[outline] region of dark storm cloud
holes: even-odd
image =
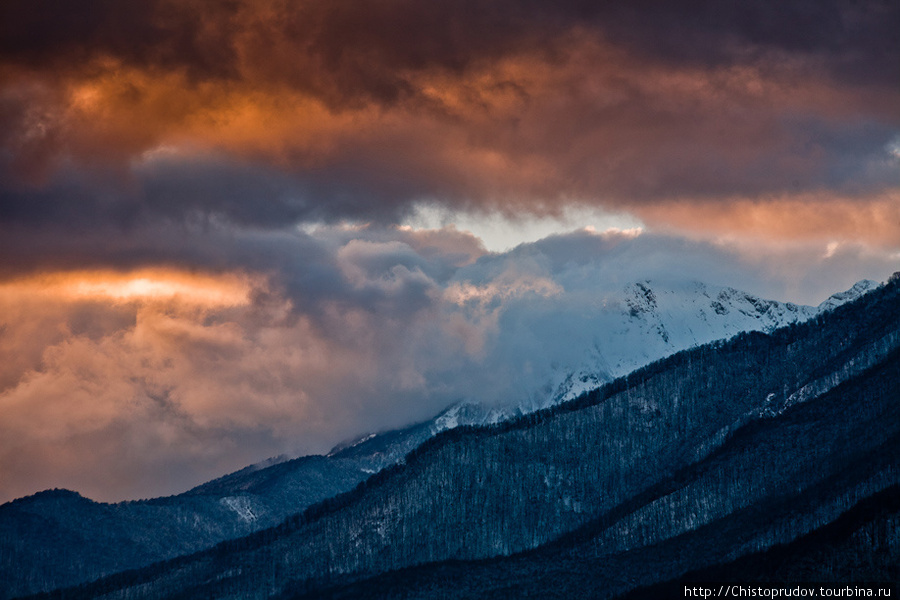
[[[285,178],[264,169],[255,170],[244,165],[205,163],[175,165],[164,172],[154,171],[143,173],[137,178],[124,178],[113,172],[108,179],[73,171],[60,172],[45,186],[18,185],[14,182],[0,186],[0,222],[7,226],[65,228],[73,234],[79,231],[101,231],[113,229],[126,232],[148,222],[166,223],[201,223],[211,218],[218,218],[243,226],[283,227],[295,222],[308,212],[302,193]]]
[[[608,2],[467,1],[187,2],[148,0],[133,2],[4,2],[0,33],[0,130],[4,178],[37,182],[39,191],[4,192],[1,217],[133,221],[149,214],[174,220],[215,215],[240,224],[271,227],[303,220],[351,218],[397,223],[417,200],[436,200],[452,206],[552,213],[568,197],[611,205],[687,197],[751,196],[823,189],[864,195],[898,183],[897,163],[885,164],[885,146],[900,130],[896,88],[900,8],[892,2],[744,2],[662,1]],[[214,154],[213,160],[182,155],[147,161],[145,152],[168,145]],[[124,192],[86,179],[110,179],[106,169],[125,171],[135,189]]]
[[[224,76],[233,72],[235,58],[231,36],[235,32],[227,25],[235,16],[239,3],[228,0],[205,2],[168,2],[164,0],[141,0],[133,2],[119,2],[115,0],[98,0],[72,2],[64,0],[8,0],[0,10],[0,56],[33,67],[50,67],[71,68],[82,65],[90,69],[90,61],[99,57],[111,57],[146,67],[186,67],[203,76]],[[217,15],[213,21],[208,15]]]
[[[0,224],[32,226],[65,226],[73,230],[111,226],[127,229],[145,221],[166,220],[175,223],[219,219],[238,226],[283,229],[305,220],[331,221],[343,218],[395,221],[403,215],[408,199],[424,193],[429,187],[411,171],[406,178],[402,165],[371,170],[365,163],[335,165],[302,173],[288,173],[263,164],[239,161],[225,157],[177,156],[144,162],[124,173],[111,170],[89,170],[63,169],[41,186],[16,182],[13,165],[0,163],[0,171],[9,175],[0,185]]]
[[[481,183],[499,187],[488,174],[473,174],[467,161],[436,165],[418,141],[411,148],[355,149],[337,157],[330,165],[303,170],[284,170],[259,162],[243,161],[226,156],[196,156],[179,154],[138,162],[122,170],[63,168],[40,186],[19,182],[13,161],[0,161],[0,226],[63,227],[72,232],[111,228],[127,231],[146,221],[201,224],[212,219],[242,227],[285,228],[303,221],[335,222],[343,218],[388,223],[401,221],[418,200],[439,198],[450,206],[465,207],[480,193]],[[859,196],[900,185],[900,171],[886,150],[895,132],[878,121],[847,124],[804,116],[776,121],[763,114],[758,121],[747,116],[723,126],[685,118],[655,116],[651,98],[635,98],[635,102],[651,102],[638,111],[633,106],[618,112],[640,130],[623,138],[617,121],[578,111],[579,102],[573,99],[571,120],[582,127],[563,136],[567,142],[554,149],[562,121],[544,125],[538,117],[530,139],[507,149],[515,161],[549,148],[558,162],[559,172],[530,180],[528,172],[518,179],[515,172],[499,173],[497,179],[510,191],[552,199],[559,194],[571,193],[587,196],[599,190],[634,203],[669,197],[715,198],[741,193],[750,195],[816,189]],[[753,130],[762,122],[773,131]],[[657,142],[677,139],[677,145]]]
[[[385,316],[409,316],[431,304],[430,290],[453,275],[457,268],[485,251],[472,235],[450,231],[417,232],[387,228],[328,229],[328,235],[315,237],[289,226],[293,221],[269,220],[268,214],[251,222],[235,223],[232,215],[220,211],[191,218],[183,213],[142,212],[138,200],[130,202],[139,208],[124,210],[122,200],[112,203],[116,210],[108,210],[96,196],[87,193],[72,196],[56,190],[17,197],[21,210],[15,214],[9,213],[9,194],[5,197],[4,236],[0,237],[0,254],[4,258],[0,271],[0,279],[11,279],[44,271],[64,271],[112,268],[124,272],[155,267],[198,269],[205,272],[243,271],[269,277],[273,290],[290,298],[295,312],[325,325],[325,308],[331,304]],[[182,211],[196,210],[197,205],[179,206]]]
[[[798,0],[783,2],[760,0],[741,1],[691,0],[668,2],[664,0],[639,0],[635,2],[605,4],[604,12],[610,17],[601,26],[613,39],[655,59],[676,63],[687,61],[713,66],[725,63],[741,63],[772,59],[766,52],[784,53],[774,59],[791,57],[817,59],[834,77],[856,83],[879,83],[894,87],[899,74],[900,40],[895,33],[900,27],[900,7],[889,0]]]
[[[485,214],[558,214],[568,204],[592,204],[653,218],[655,225],[697,223],[776,224],[789,220],[791,200],[807,205],[831,203],[830,220],[816,220],[808,236],[841,241],[848,213],[855,213],[853,236],[870,236],[900,184],[896,147],[900,130],[895,73],[899,43],[894,31],[900,9],[891,2],[593,2],[471,1],[201,2],[10,2],[0,8],[0,217],[6,271],[88,263],[128,268],[157,260],[226,270],[231,262],[255,270],[285,260],[251,241],[255,232],[287,232],[300,223],[354,220],[382,225],[400,222],[422,202]],[[781,201],[761,218],[722,209]],[[879,228],[878,244],[889,245],[898,225]],[[389,294],[382,285],[357,289],[356,293]],[[414,267],[400,278],[414,288]],[[297,270],[316,281],[316,268]],[[337,285],[322,277],[322,290]],[[410,296],[425,297],[427,285]],[[779,226],[789,240],[795,231]]]
[[[898,72],[900,8],[889,0],[771,2],[767,1],[707,0],[614,2],[506,0],[495,2],[460,0],[378,2],[374,0],[323,2],[244,2],[236,0],[209,2],[176,2],[161,0],[82,2],[10,0],[4,3],[0,47],[5,59],[34,67],[86,65],[96,58],[111,57],[140,67],[185,68],[197,77],[237,77],[242,69],[251,69],[262,79],[284,82],[339,102],[363,96],[387,103],[413,91],[403,73],[437,68],[460,72],[480,61],[527,49],[544,48],[552,56],[561,37],[575,29],[585,28],[657,61],[715,64],[756,61],[771,51],[818,59],[834,76],[851,81],[895,84]]]

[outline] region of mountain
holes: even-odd
[[[846,291],[834,294],[817,307],[806,306],[769,300],[729,287],[709,285],[699,282],[674,282],[645,280],[631,284],[599,300],[601,307],[591,318],[589,329],[595,333],[595,342],[571,364],[557,364],[546,382],[532,386],[534,390],[553,390],[546,398],[533,398],[533,408],[541,408],[574,398],[582,393],[678,351],[750,331],[770,332],[778,328],[803,321],[853,300],[877,288],[880,284],[870,280],[862,280]]]
[[[85,582],[106,575],[190,553],[273,526],[313,504],[349,490],[383,468],[395,464],[423,442],[442,431],[465,424],[497,422],[502,416],[499,412],[471,403],[451,407],[431,420],[398,430],[370,434],[334,448],[327,456],[306,456],[294,459],[274,458],[216,479],[175,496],[110,504],[91,501],[75,492],[63,489],[47,490],[0,506],[0,600]]]
[[[559,406],[491,426],[452,428],[426,441],[397,465],[387,468],[346,493],[313,506],[275,527],[190,555],[65,591],[64,598],[283,598],[336,596],[353,589],[379,597],[519,597],[523,595],[614,597],[801,541],[850,515],[866,500],[878,504],[900,483],[900,275],[896,275],[887,284],[847,304],[771,333],[748,332],[731,339],[679,352]],[[861,555],[877,547],[862,535],[850,546]],[[897,522],[889,511],[879,526]]]
[[[207,548],[219,542],[275,525],[312,504],[350,489],[386,464],[391,464],[433,434],[430,428],[415,426],[324,456],[308,456],[291,460],[277,459],[249,467],[202,485],[176,496],[111,504],[94,502],[68,490],[50,490],[0,505],[0,582],[0,598],[4,599],[86,581],[108,574]]]
[[[274,459],[216,479],[177,496],[114,504],[97,503],[65,490],[44,492],[0,506],[0,581],[8,582],[0,591],[0,599],[80,583],[121,570],[131,569],[196,551],[276,525],[310,505],[349,490],[378,471],[392,465],[433,435],[459,426],[492,424],[567,400],[642,365],[685,348],[751,330],[771,331],[778,327],[805,320],[854,299],[879,286],[866,280],[815,308],[764,300],[734,289],[705,285],[699,282],[673,283],[642,281],[600,298],[588,324],[594,339],[589,352],[578,352],[574,361],[553,363],[542,374],[550,379],[524,382],[536,391],[521,401],[493,407],[470,400],[449,408],[430,421],[395,431],[372,433],[336,448],[326,456],[308,456],[292,460]]]
[[[735,560],[687,572],[673,579],[633,589],[636,582],[658,580],[657,568],[663,573],[677,572],[680,564],[671,557],[687,550],[690,561],[716,562],[716,557],[708,549],[720,548],[715,535],[730,535],[731,531],[721,526],[678,538],[669,543],[620,554],[599,556],[584,544],[562,542],[519,555],[475,561],[447,561],[411,567],[340,585],[327,586],[310,593],[291,594],[293,600],[419,599],[523,598],[527,597],[566,600],[573,598],[618,598],[622,600],[651,600],[685,598],[684,589],[704,584],[709,587],[739,582],[747,588],[753,582],[770,586],[774,583],[790,582],[792,587],[801,582],[831,582],[840,587],[859,582],[900,582],[900,539],[895,533],[900,525],[900,486],[893,485],[860,501],[833,521],[785,544],[777,544],[765,550],[745,555]],[[624,588],[631,591],[619,595]]]
[[[572,399],[639,368],[680,351],[751,331],[771,332],[778,328],[804,321],[852,301],[880,287],[881,283],[862,279],[846,291],[835,293],[816,307],[768,300],[734,288],[706,284],[696,281],[642,280],[593,299],[590,314],[556,335],[565,338],[566,353],[562,354],[547,350],[545,356],[529,360],[504,402],[487,404],[476,398],[467,399],[449,408],[433,420],[432,429],[436,432],[460,425],[488,425],[546,408]]]

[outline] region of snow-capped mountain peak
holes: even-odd
[[[852,301],[869,292],[881,287],[881,284],[872,280],[865,279],[856,283],[848,290],[834,294],[824,301],[817,307],[817,312],[821,313],[835,308],[841,305]]]
[[[586,310],[583,317],[557,333],[565,344],[546,348],[542,364],[530,359],[527,370],[520,374],[520,389],[528,391],[508,404],[495,407],[488,423],[498,420],[497,411],[509,416],[533,411],[574,398],[584,392],[650,363],[682,350],[750,331],[770,332],[778,328],[803,321],[857,298],[881,285],[869,280],[861,281],[848,290],[835,294],[817,307],[765,299],[731,287],[711,285],[696,281],[641,280],[591,299],[591,310]],[[471,424],[489,418],[470,408],[463,419],[448,413],[441,418],[447,423]]]

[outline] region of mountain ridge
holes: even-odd
[[[298,581],[313,581],[321,574],[379,573],[410,564],[453,558],[468,560],[537,547],[621,504],[684,466],[713,457],[727,447],[734,467],[714,470],[682,490],[643,505],[615,527],[634,522],[599,547],[631,552],[659,537],[661,542],[773,498],[767,486],[809,494],[815,510],[799,522],[787,513],[786,530],[761,530],[761,541],[800,534],[835,516],[856,497],[895,484],[899,474],[889,467],[865,479],[852,461],[896,439],[897,410],[898,336],[884,333],[900,331],[899,282],[841,309],[771,334],[745,333],[731,340],[682,352],[637,371],[575,401],[490,427],[452,429],[427,441],[407,456],[404,464],[386,469],[358,486],[355,491],[324,502],[273,529],[134,574],[140,589],[117,577],[85,589],[86,597],[139,593],[143,598],[172,597],[176,590],[222,597],[265,597],[286,588],[285,572]],[[773,416],[755,409],[783,400],[828,370],[833,373],[873,355],[872,364],[841,379],[814,397]],[[766,461],[733,443],[734,435],[755,423],[766,425],[760,432],[778,446],[803,438],[811,451],[795,455],[773,452]],[[841,438],[844,450],[830,450],[851,478],[837,488],[830,482],[838,462],[816,460],[823,446],[821,427],[826,423],[832,440]],[[858,409],[851,422],[841,410],[849,398]],[[720,442],[708,445],[730,423],[738,424]],[[712,502],[699,513],[691,512],[702,497]],[[872,423],[882,424],[878,437],[871,437]],[[458,490],[468,491],[455,502],[446,503]],[[829,500],[813,491],[827,485]],[[460,525],[474,519],[480,530]],[[882,355],[881,340],[893,345]],[[644,540],[639,524],[652,536]],[[589,463],[574,457],[591,455]],[[415,498],[411,506],[399,499]]]
[[[251,466],[196,487],[178,496],[150,500],[143,503],[123,503],[119,505],[107,505],[83,499],[99,512],[108,514],[111,507],[124,506],[144,518],[161,518],[182,524],[192,519],[190,509],[214,523],[218,519],[230,519],[232,529],[205,538],[194,531],[189,535],[190,526],[167,530],[171,536],[191,538],[195,547],[170,545],[165,548],[170,554],[190,552],[219,541],[278,524],[285,516],[302,510],[304,506],[325,499],[359,484],[371,474],[396,463],[424,441],[445,430],[460,426],[496,423],[503,418],[514,417],[517,413],[505,413],[495,408],[464,403],[447,409],[433,420],[401,430],[366,436],[358,442],[335,448],[327,457],[311,456],[286,461],[277,459],[262,467]],[[632,292],[643,298],[648,305],[665,306],[667,293],[649,287],[648,283],[633,284]],[[788,306],[743,295],[744,301],[750,305],[767,307],[758,314],[777,313],[772,307]],[[266,494],[292,500],[277,510],[269,510],[264,502],[258,501]],[[297,487],[298,481],[301,487],[318,487],[318,493],[306,494],[306,500],[296,499],[304,491]],[[176,499],[185,499],[189,507],[188,513],[170,504]],[[844,302],[859,295],[868,285],[860,285],[855,293],[845,293]],[[145,505],[172,516],[152,516]],[[340,478],[337,486],[325,483],[329,477]],[[800,309],[786,309],[791,316],[801,314]],[[146,558],[130,558],[135,561],[147,563],[150,556]],[[152,536],[149,531],[138,537]],[[298,475],[298,468],[307,469]],[[526,413],[520,407],[518,414]],[[211,531],[214,524],[206,525]],[[292,482],[292,476],[300,480]]]

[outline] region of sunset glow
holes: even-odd
[[[558,355],[592,351],[565,346],[610,293],[644,279],[706,281],[782,301],[813,305],[865,278],[882,281],[900,268],[900,9],[892,2],[594,2],[303,0],[76,2],[3,0],[0,17],[0,503],[48,487],[72,487],[104,501],[173,493],[272,455],[327,451],[343,439],[424,419],[465,398],[498,403],[513,392],[501,382]]]
[[[245,279],[233,276],[218,277],[157,270],[129,273],[101,272],[80,272],[52,273],[0,283],[0,295],[15,297],[41,296],[71,301],[86,300],[120,302],[139,302],[172,301],[209,307],[239,306],[248,304],[250,287]]]

